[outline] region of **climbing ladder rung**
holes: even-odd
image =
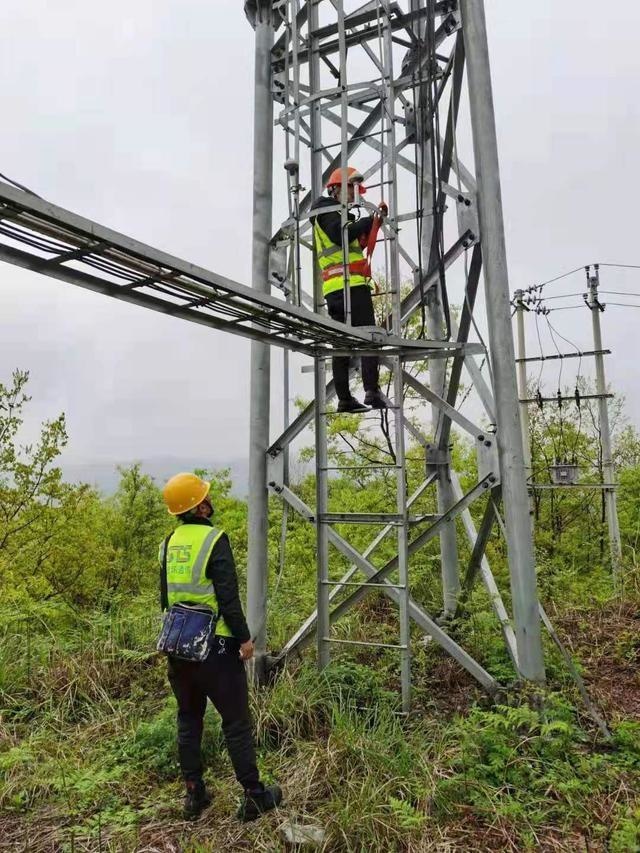
[[[394,524],[399,524],[403,523],[403,515],[396,513],[372,513],[328,512],[318,516],[318,520],[322,523],[340,523],[363,524],[385,524],[389,523]]]
[[[377,583],[373,582],[344,582],[339,580],[335,581],[329,580],[321,581],[321,585],[334,586],[350,586],[362,588],[378,588],[402,590],[404,591],[407,587],[404,585],[393,584],[384,582]]]
[[[384,410],[372,408],[364,412],[359,413],[347,412],[340,412],[333,410],[325,410],[320,412],[321,415],[326,416],[342,416],[346,414],[354,414],[358,415],[369,414],[374,411],[377,414]],[[391,405],[386,407],[386,411],[393,411],[399,409],[399,407]]]
[[[327,471],[344,471],[375,470],[398,469],[402,469],[402,466],[395,464],[369,464],[371,465],[353,466],[332,466],[320,467],[320,470]]]
[[[359,641],[336,638],[322,637],[322,640],[331,643],[370,647],[379,648],[386,648],[400,650],[406,650],[408,646],[399,644],[389,644],[363,641]]]

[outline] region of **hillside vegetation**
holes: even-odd
[[[640,576],[636,559],[640,529],[640,443],[620,411],[614,412],[624,561],[619,584],[612,582],[600,491],[541,492],[535,504],[540,595],[558,633],[575,660],[612,733],[606,740],[585,708],[560,652],[545,636],[548,687],[534,694],[518,687],[489,598],[481,586],[474,587],[449,630],[506,688],[492,702],[460,667],[418,632],[413,635],[414,709],[408,719],[398,714],[398,659],[392,649],[337,647],[330,667],[319,675],[311,647],[252,695],[262,773],[285,788],[285,806],[253,825],[243,827],[232,818],[239,793],[224,749],[217,715],[207,711],[205,749],[214,803],[197,824],[183,823],[175,738],[175,705],[154,645],[159,623],[157,545],[171,527],[157,485],[137,465],[121,470],[117,494],[107,499],[86,485],[65,483],[55,461],[68,440],[63,415],[43,424],[39,440],[28,448],[20,445],[28,376],[17,371],[0,394],[0,851],[285,851],[279,827],[286,818],[325,828],[325,851],[580,850],[622,852],[640,850]],[[269,633],[271,648],[278,649],[314,608],[316,582],[313,526],[289,513],[274,499],[271,506]],[[595,420],[550,408],[532,417],[532,443],[537,483],[547,478],[549,461],[571,455],[581,460],[583,479],[599,479],[601,463]],[[388,460],[388,446],[380,426],[347,416],[331,419],[331,459]],[[393,499],[393,484],[382,471],[332,480],[330,510],[384,511]],[[385,597],[373,593],[334,630],[343,638],[395,643],[399,632],[394,607]],[[217,522],[228,531],[243,583],[246,554],[246,503],[232,496],[228,474],[210,471]],[[411,593],[433,614],[442,606],[437,542],[432,542],[411,563]],[[509,607],[505,545],[497,525],[486,552]],[[453,452],[465,487],[476,478],[474,453],[457,440]],[[409,489],[413,490],[424,476],[424,456],[418,445],[409,449]],[[373,534],[360,526],[342,530],[362,551]],[[314,481],[311,476],[291,487],[313,506]],[[415,505],[415,512],[436,512],[431,492]],[[375,553],[376,566],[393,554],[392,538]],[[331,576],[337,578],[348,566],[332,551]],[[459,535],[462,565],[470,551]],[[484,509],[482,501],[472,509],[477,524]],[[283,556],[282,523],[288,528]]]

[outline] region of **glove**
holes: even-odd
[[[383,219],[388,216],[388,208],[387,204],[383,201],[381,201],[378,206],[378,215]]]

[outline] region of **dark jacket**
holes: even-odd
[[[248,641],[251,637],[246,621],[239,595],[237,574],[234,560],[228,537],[224,532],[215,544],[206,567],[206,577],[212,581],[218,604],[219,615],[223,617],[234,637],[241,643]],[[203,524],[213,528],[212,524],[208,519],[200,518],[190,518],[188,524]],[[166,610],[168,606],[168,601],[164,591],[165,587],[161,581],[161,610]],[[161,573],[165,568],[161,567]]]
[[[340,210],[335,210],[312,217],[312,222],[315,226],[316,219],[321,229],[326,233],[330,240],[338,246],[342,246],[342,237],[341,232],[342,226]],[[370,216],[360,217],[357,221],[353,213],[348,213],[349,223],[348,230],[349,242],[364,236],[368,236],[374,220]],[[330,197],[324,196],[314,201],[313,208],[329,206],[336,206],[336,201]]]

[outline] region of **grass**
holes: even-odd
[[[408,720],[397,714],[396,664],[367,650],[361,659],[366,666],[340,659],[319,675],[310,661],[282,671],[271,685],[252,696],[260,767],[265,779],[282,781],[287,806],[257,824],[242,828],[233,818],[238,793],[214,711],[207,714],[204,742],[208,781],[215,795],[214,804],[196,826],[180,820],[181,787],[175,742],[175,703],[168,690],[162,661],[149,652],[156,623],[143,617],[149,603],[134,601],[120,619],[97,613],[80,628],[69,613],[41,616],[32,623],[28,646],[8,630],[0,647],[0,849],[33,851],[234,850],[276,851],[284,849],[278,827],[285,817],[318,824],[326,830],[325,851],[565,850],[640,851],[640,722],[625,710],[638,700],[636,624],[633,607],[600,609],[598,619],[574,613],[558,624],[588,665],[592,692],[602,699],[615,740],[605,745],[577,707],[571,685],[556,662],[551,662],[552,690],[540,700],[511,691],[503,704],[490,705],[457,667],[432,645],[416,647],[416,711]],[[508,664],[488,620],[478,615],[453,627],[466,644],[483,648],[485,665],[508,672]],[[607,664],[627,686],[609,705],[598,689],[610,675]],[[368,631],[385,612],[371,604],[362,616]]]

